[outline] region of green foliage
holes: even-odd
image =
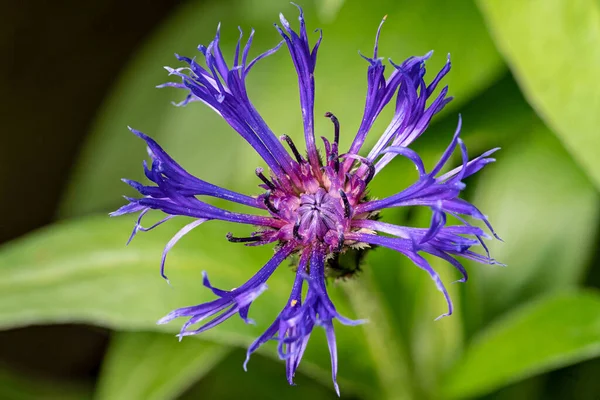
[[[519,309],[499,319],[480,333],[466,350],[463,356],[446,377],[443,393],[450,398],[468,397],[486,392],[519,379],[600,355],[600,294],[596,292],[582,292],[576,293],[558,294],[547,297]]]
[[[567,149],[600,188],[600,163],[597,156],[597,150],[600,146],[600,136],[597,129],[600,124],[600,93],[594,83],[598,81],[600,66],[600,4],[593,0],[527,0],[479,0],[478,4],[484,14],[493,37],[520,84],[526,97],[542,118],[556,133]]]
[[[188,340],[180,342],[171,335],[147,332],[119,332],[114,334],[104,362],[100,381],[98,385],[96,399],[117,400],[145,400],[166,399],[176,397],[195,382],[203,377],[224,359],[231,352],[228,346],[201,340]]]

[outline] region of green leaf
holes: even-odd
[[[483,394],[518,380],[595,357],[600,356],[600,294],[594,291],[556,294],[523,306],[495,322],[484,331],[470,344],[461,360],[449,370],[444,382],[443,393],[447,398],[463,398]]]
[[[178,227],[176,221],[136,237],[128,248],[124,244],[132,225],[131,218],[94,217],[56,224],[20,240],[7,244],[0,249],[0,269],[3,273],[0,289],[0,329],[33,324],[68,322],[87,323],[123,330],[177,332],[182,321],[158,327],[155,321],[173,309],[212,300],[210,291],[201,287],[201,271],[206,270],[215,286],[227,288],[236,287],[250,278],[272,253],[269,248],[249,248],[229,243],[224,238],[226,224],[215,222],[207,223],[181,240],[167,257],[167,272],[173,286],[169,286],[157,273],[162,248]],[[203,339],[229,345],[246,346],[262,333],[282,309],[289,296],[293,279],[286,263],[269,279],[269,289],[257,300],[250,313],[257,325],[246,325],[236,317],[203,334]],[[338,325],[336,329],[339,348],[354,349],[340,356],[340,383],[347,392],[365,390],[376,382],[372,366],[364,346],[365,340],[360,329]],[[331,384],[329,355],[323,333],[317,329],[305,354],[301,368],[315,378]],[[349,308],[340,287],[332,284],[328,291],[340,312],[351,318],[356,317]],[[272,356],[277,355],[273,346],[265,346],[264,352]]]
[[[97,388],[96,399],[119,400],[153,400],[177,398],[195,382],[203,377],[228,355],[231,350],[226,346],[201,340],[187,340],[180,342],[171,335],[148,332],[115,332],[105,359]]]
[[[46,378],[40,377],[28,376],[9,369],[5,367],[0,370],[0,398],[14,400],[37,400],[41,399],[48,400],[86,400],[92,398],[92,386],[84,383],[71,382],[50,380]]]
[[[0,325],[5,328],[33,323],[64,321],[81,321],[127,329],[143,329],[149,326],[154,327],[156,320],[175,307],[207,300],[210,296],[207,290],[199,290],[202,270],[206,270],[219,286],[231,287],[239,285],[239,280],[250,278],[250,266],[261,251],[248,251],[243,255],[234,248],[222,253],[205,251],[222,248],[222,226],[207,223],[181,240],[167,258],[167,273],[174,287],[169,286],[157,273],[161,249],[178,228],[177,223],[164,225],[154,231],[138,235],[128,247],[124,244],[132,227],[133,217],[113,218],[102,216],[55,224],[2,247],[0,254],[0,268],[7,278],[1,283],[3,300],[0,306]],[[284,287],[265,293],[285,297]]]
[[[172,107],[169,100],[181,100],[184,94],[170,89],[157,90],[153,87],[170,79],[160,66],[177,64],[172,52],[194,56],[198,42],[206,44],[212,39],[217,22],[222,21],[222,45],[225,56],[232,55],[238,34],[236,26],[240,25],[247,31],[251,25],[257,29],[254,45],[255,54],[275,45],[280,39],[272,26],[281,10],[294,22],[297,9],[274,0],[240,2],[228,0],[220,2],[193,2],[185,5],[164,24],[140,51],[125,71],[99,114],[89,140],[84,147],[61,208],[63,217],[118,207],[120,197],[127,189],[120,181],[121,177],[142,178],[141,160],[144,156],[144,147],[141,141],[127,132],[126,126],[130,125],[155,137],[177,161],[199,177],[235,190],[256,190],[257,181],[253,173],[255,167],[262,164],[248,145],[209,108],[197,103],[184,108]],[[304,4],[309,31],[321,25],[325,32],[316,73],[317,89],[316,115],[333,110],[343,124],[343,147],[348,145],[359,124],[364,103],[367,63],[356,54],[359,49],[366,54],[371,53],[376,29],[382,17],[388,14],[381,42],[381,55],[393,57],[397,61],[414,54],[422,54],[434,48],[437,52],[429,65],[432,76],[445,61],[447,52],[453,53],[454,69],[446,80],[457,99],[449,107],[464,102],[494,81],[504,68],[474,4],[470,2],[441,4],[432,0],[423,2],[397,1],[374,2],[366,10],[362,1],[345,1],[337,13],[324,10],[325,5]],[[250,97],[276,134],[287,133],[301,143],[302,128],[295,72],[285,48],[259,64],[249,78]],[[331,123],[325,118],[316,118],[316,128],[319,135],[331,132]],[[382,117],[381,126],[387,124],[390,118]],[[323,23],[317,14],[332,22]],[[341,5],[330,1],[331,7]]]
[[[486,168],[485,175],[481,175],[476,190],[473,203],[487,215],[498,233],[506,242],[494,241],[490,243],[491,256],[508,265],[507,267],[472,265],[470,270],[475,272],[469,289],[487,294],[479,297],[483,303],[487,317],[499,314],[513,305],[548,291],[571,288],[581,281],[587,265],[596,234],[598,215],[598,195],[593,186],[556,139],[541,122],[532,119],[530,127],[509,147],[495,154],[498,162]]]
[[[597,153],[600,143],[598,128],[600,124],[600,94],[594,83],[598,81],[600,66],[600,2],[592,0],[551,1],[543,0],[479,0],[478,4],[484,14],[497,45],[505,57],[529,101],[549,127],[553,129],[567,149],[599,188],[600,186],[600,163]]]

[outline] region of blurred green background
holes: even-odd
[[[287,299],[292,281],[290,271],[282,267],[251,311],[256,327],[234,319],[201,336],[177,342],[178,323],[158,327],[154,322],[171,309],[211,299],[201,285],[201,271],[206,269],[217,287],[238,286],[264,263],[272,250],[232,245],[225,240],[228,224],[208,223],[182,239],[166,261],[172,288],[161,279],[157,271],[163,246],[185,221],[175,221],[138,237],[125,248],[134,217],[110,219],[106,213],[123,204],[121,194],[133,194],[119,178],[141,179],[145,147],[125,129],[128,124],[156,138],[179,163],[201,178],[241,192],[256,193],[255,167],[262,164],[247,144],[208,108],[196,103],[181,109],[169,104],[182,98],[178,91],[153,88],[168,79],[162,65],[176,66],[173,52],[194,56],[197,44],[211,41],[218,21],[222,22],[222,45],[225,55],[232,55],[240,26],[247,32],[255,27],[254,55],[280,41],[272,26],[281,11],[295,24],[298,11],[283,0],[204,0],[181,2],[29,2],[8,6],[0,24],[3,54],[8,55],[1,67],[2,146],[0,156],[3,213],[0,235],[0,329],[0,399],[213,399],[248,398],[333,399],[329,362],[323,332],[315,331],[293,388],[288,386],[274,347],[267,346],[250,360],[248,373],[241,370],[246,346],[267,327]],[[316,72],[316,115],[332,110],[342,123],[342,149],[349,144],[360,122],[366,84],[366,63],[356,52],[371,53],[377,25],[387,13],[379,53],[396,61],[435,50],[428,66],[430,80],[451,52],[453,69],[445,80],[455,98],[414,146],[430,166],[448,144],[459,112],[463,117],[463,135],[472,156],[499,145],[498,161],[468,180],[465,196],[485,212],[504,241],[491,243],[492,256],[507,264],[507,268],[466,263],[471,280],[449,287],[458,309],[452,317],[433,322],[446,305],[427,275],[398,254],[381,249],[371,253],[359,278],[330,284],[333,300],[344,315],[369,319],[371,323],[358,327],[336,326],[340,359],[339,378],[343,399],[600,399],[600,276],[599,227],[600,149],[600,2],[591,0],[550,0],[410,1],[306,0],[304,6],[309,30],[323,27],[324,37]],[[295,72],[285,50],[259,63],[249,78],[250,96],[275,133],[302,139]],[[373,183],[372,194],[379,197],[401,190],[415,178],[413,166],[397,158]],[[398,210],[383,217],[398,224],[423,225],[430,216],[422,210]],[[448,283],[459,279],[448,264],[431,260]],[[372,132],[371,144],[392,116],[387,109]],[[316,119],[317,135],[331,134],[330,121]]]

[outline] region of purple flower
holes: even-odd
[[[251,354],[269,340],[277,340],[279,357],[286,361],[287,378],[291,384],[313,329],[317,324],[325,329],[331,357],[333,382],[337,392],[337,354],[333,320],[349,326],[361,323],[341,316],[327,294],[326,279],[351,276],[358,269],[357,262],[346,265],[341,256],[352,253],[357,261],[370,246],[383,246],[403,254],[428,273],[447,300],[448,310],[442,316],[452,314],[452,302],[439,276],[422,255],[426,253],[446,260],[460,272],[464,283],[468,275],[456,256],[494,265],[482,240],[489,237],[482,229],[467,222],[466,216],[482,221],[494,233],[486,218],[475,206],[457,197],[465,187],[463,180],[495,160],[489,157],[497,148],[471,160],[460,137],[461,119],[447,149],[434,167],[427,171],[418,154],[409,147],[427,128],[431,120],[450,100],[445,86],[434,96],[437,86],[450,69],[450,59],[429,84],[425,82],[425,63],[431,52],[422,57],[412,57],[400,64],[391,63],[392,73],[385,77],[385,67],[378,55],[378,40],[385,17],[377,31],[373,57],[363,57],[368,63],[366,101],[362,120],[350,149],[341,155],[339,147],[340,124],[332,113],[324,113],[334,126],[333,141],[323,137],[324,158],[318,152],[314,134],[314,74],[321,35],[311,49],[301,7],[297,33],[282,15],[276,28],[283,39],[281,43],[250,61],[248,57],[254,30],[242,48],[241,35],[230,67],[219,47],[219,30],[208,47],[198,46],[206,62],[202,66],[193,58],[177,56],[187,67],[166,69],[181,81],[161,85],[183,89],[187,94],[181,105],[199,101],[205,103],[226,120],[261,156],[268,169],[256,168],[261,193],[254,197],[223,189],[191,175],[172,159],[153,139],[135,130],[130,130],[146,142],[152,163],[143,165],[150,185],[124,180],[141,194],[142,198],[128,198],[129,203],[110,215],[140,212],[130,239],[139,231],[149,230],[176,216],[192,217],[193,221],[178,232],[165,247],[161,262],[161,275],[166,279],[164,268],[167,253],[182,236],[200,224],[214,219],[258,227],[247,237],[226,236],[229,241],[253,246],[276,243],[275,255],[246,283],[229,291],[213,287],[204,273],[204,283],[218,298],[210,302],[175,310],[160,320],[159,325],[180,317],[188,318],[178,336],[194,335],[218,325],[237,313],[247,323],[250,305],[266,288],[266,281],[287,257],[299,254],[292,294],[276,320],[248,349],[245,367]],[[303,155],[289,137],[275,135],[251,103],[246,90],[246,77],[257,61],[277,51],[283,44],[287,46],[297,72],[307,153]],[[368,183],[397,155],[408,158],[420,174],[415,183],[391,196],[371,201],[367,195]],[[414,228],[394,225],[379,221],[379,213],[385,208],[425,205],[433,211],[429,228]],[[387,128],[366,156],[359,155],[366,137],[383,108],[395,97],[395,113]],[[220,198],[249,207],[250,213],[232,212],[201,201],[204,196]],[[163,211],[165,218],[147,229],[141,225],[142,218],[151,209]],[[445,173],[441,172],[455,152],[460,152],[461,165]],[[471,247],[483,246],[485,256],[474,252]],[[454,217],[454,225],[447,225],[447,215]],[[308,286],[304,297],[303,286]]]

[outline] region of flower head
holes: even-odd
[[[165,280],[164,267],[167,253],[182,236],[200,224],[212,220],[220,220],[258,227],[247,237],[225,236],[231,242],[258,245],[276,243],[274,256],[245,284],[229,291],[213,287],[205,273],[204,283],[218,298],[210,302],[175,310],[158,322],[165,323],[180,317],[188,318],[178,337],[197,334],[218,325],[237,313],[247,323],[250,304],[266,289],[266,282],[274,271],[289,256],[300,254],[292,294],[276,320],[248,349],[248,357],[268,340],[277,339],[280,359],[285,360],[288,380],[291,384],[313,329],[317,324],[325,329],[331,357],[333,382],[337,392],[337,354],[333,320],[348,325],[360,323],[341,316],[327,294],[326,283],[327,278],[351,275],[356,269],[339,263],[340,255],[351,252],[361,253],[375,245],[389,248],[405,255],[430,276],[447,300],[448,310],[442,316],[452,314],[452,302],[439,276],[422,255],[426,253],[446,260],[461,273],[463,283],[468,275],[456,256],[493,265],[482,238],[490,238],[482,229],[467,222],[465,216],[483,221],[493,232],[485,216],[475,206],[457,197],[465,187],[463,180],[495,160],[489,157],[497,148],[471,160],[460,136],[461,120],[447,149],[434,167],[428,171],[418,154],[409,147],[427,128],[431,120],[450,100],[445,86],[434,96],[437,86],[450,69],[450,59],[428,85],[425,81],[425,63],[431,52],[422,57],[412,57],[400,64],[391,63],[392,73],[385,77],[385,67],[378,55],[378,41],[384,19],[377,30],[373,57],[363,57],[368,61],[366,101],[362,120],[349,151],[341,152],[339,148],[340,123],[331,112],[324,113],[333,124],[333,139],[322,137],[324,154],[318,153],[314,130],[314,75],[321,36],[310,46],[302,11],[299,7],[300,30],[296,32],[282,15],[276,28],[283,39],[278,45],[250,61],[248,57],[254,30],[243,47],[241,35],[230,67],[221,51],[219,32],[207,47],[198,46],[205,62],[203,67],[192,58],[177,56],[187,67],[166,69],[181,80],[163,85],[183,89],[187,94],[181,105],[199,101],[209,106],[246,140],[262,158],[268,170],[257,168],[255,172],[260,182],[258,196],[249,196],[218,187],[190,174],[172,159],[153,139],[138,131],[131,131],[146,142],[152,162],[143,166],[150,185],[124,180],[141,194],[142,198],[128,198],[129,202],[111,215],[140,212],[131,237],[139,231],[149,230],[176,216],[188,216],[194,219],[174,236],[165,247],[161,262],[161,273]],[[305,156],[287,135],[276,137],[250,101],[246,88],[246,76],[259,60],[277,51],[285,43],[297,72],[306,146]],[[410,159],[420,174],[415,183],[391,196],[372,201],[367,195],[368,184],[397,155]],[[433,214],[429,228],[403,227],[379,221],[378,215],[383,209],[408,206],[427,206]],[[366,156],[360,155],[365,140],[380,112],[395,98],[395,113],[387,128]],[[201,200],[204,196],[220,198],[246,206],[254,212],[238,213],[211,205]],[[141,225],[142,218],[151,209],[163,211],[165,218],[147,229]],[[441,173],[454,152],[460,152],[462,164],[448,172]],[[470,248],[481,244],[487,255],[477,254]],[[447,225],[447,215],[453,216],[457,224]],[[303,286],[309,286],[304,297]]]

